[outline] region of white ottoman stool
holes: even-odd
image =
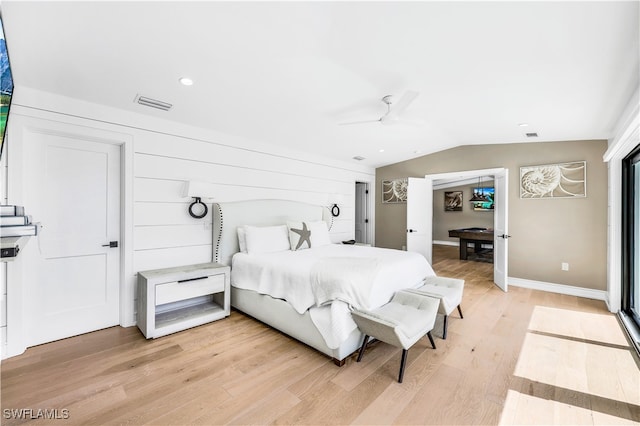
[[[370,336],[384,342],[403,349],[398,381],[402,384],[408,349],[426,334],[429,338],[431,345],[435,349],[435,344],[430,332],[434,326],[440,301],[436,298],[414,292],[398,291],[390,302],[372,311],[354,310],[351,315],[359,328],[365,335],[364,341],[359,353],[357,362],[361,361],[363,355]]]
[[[448,319],[449,314],[457,307],[460,317],[463,318],[461,307],[464,285],[464,280],[444,277],[431,276],[424,279],[424,285],[416,289],[407,289],[406,291],[427,295],[440,298],[439,313],[444,315],[443,338],[446,340]]]

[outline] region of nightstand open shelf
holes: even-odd
[[[155,338],[224,318],[230,314],[230,287],[229,267],[214,263],[202,264],[140,272],[138,276],[138,326],[147,338]]]

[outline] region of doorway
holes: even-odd
[[[355,195],[355,239],[357,244],[370,244],[369,219],[369,184],[366,182],[356,182]]]
[[[640,351],[640,238],[638,238],[640,227],[640,146],[638,146],[623,160],[622,179],[623,192],[622,227],[623,248],[622,259],[622,286],[621,315],[623,323],[629,332],[636,349]]]
[[[508,258],[508,169],[502,168],[495,169],[474,170],[427,175],[423,178],[409,178],[407,201],[407,250],[423,254],[428,261],[432,264],[433,220],[433,192],[434,184],[454,180],[462,181],[471,179],[475,180],[482,176],[493,176],[495,193],[494,222],[494,281],[500,289],[507,292]]]

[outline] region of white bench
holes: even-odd
[[[370,337],[403,349],[398,381],[402,384],[408,350],[421,338],[426,334],[431,342],[432,348],[436,348],[434,341],[430,333],[434,326],[440,301],[436,298],[421,294],[402,290],[396,293],[390,302],[372,311],[356,310],[352,311],[352,317],[365,337],[356,362],[360,362]]]
[[[438,313],[444,315],[443,335],[443,339],[447,338],[448,317],[453,310],[457,307],[460,317],[464,319],[461,309],[461,304],[465,280],[445,277],[429,276],[424,281],[424,285],[416,289],[407,289],[407,291],[439,298],[440,302]]]

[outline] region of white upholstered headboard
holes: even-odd
[[[213,261],[226,265],[231,265],[231,257],[240,250],[237,235],[237,228],[244,225],[261,226],[283,225],[288,221],[315,221],[324,220],[330,228],[332,217],[327,207],[294,201],[282,200],[249,200],[242,201],[213,204]]]

